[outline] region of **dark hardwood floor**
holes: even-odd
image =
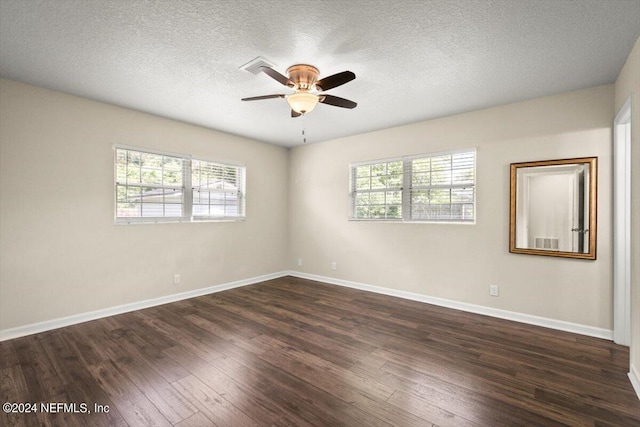
[[[629,349],[601,340],[290,277],[86,323],[0,343],[2,402],[37,403],[37,413],[0,413],[0,425],[120,426],[249,426],[387,426],[640,426],[640,402],[627,378]],[[95,413],[97,404],[110,411]],[[62,402],[75,406],[49,405]]]

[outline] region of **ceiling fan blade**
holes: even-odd
[[[301,116],[303,114],[298,113],[292,109],[291,112],[291,117],[293,118]]]
[[[354,73],[350,71],[345,71],[324,78],[320,80],[315,83],[316,87],[321,91],[325,91],[337,87],[357,78]]]
[[[283,85],[290,87],[294,87],[295,85],[294,83],[285,76],[281,74],[272,68],[268,67],[260,67],[261,72],[262,71]]]
[[[357,103],[350,100],[330,95],[322,94],[319,95],[320,99],[319,102],[329,105],[345,108],[352,109],[356,107]]]
[[[286,96],[283,94],[276,94],[272,95],[267,95],[252,97],[247,98],[243,98],[242,101],[250,101],[267,99],[278,98],[283,98]]]

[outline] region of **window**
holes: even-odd
[[[431,157],[421,157],[412,159],[407,162],[408,172],[410,176],[410,221],[430,221],[471,222],[475,220],[475,151],[470,151],[444,154]]]
[[[358,165],[353,167],[352,172],[352,192],[354,208],[354,217],[358,219],[402,219],[402,195],[403,173],[403,163],[401,159]]]
[[[361,163],[351,165],[351,219],[362,220],[382,220],[444,222],[475,222],[475,149],[469,150],[408,157]]]
[[[184,222],[208,220],[237,220],[244,219],[245,181],[245,170],[243,166],[193,159],[184,155],[146,151],[116,146],[115,151],[115,211],[116,223],[157,222]]]
[[[184,202],[184,173],[185,159],[174,156],[116,148],[116,181],[115,185],[116,197],[116,218],[131,219],[135,218],[148,219],[180,219],[185,215]]]
[[[211,219],[230,219],[244,216],[244,168],[236,166],[199,160],[192,160],[192,180],[193,204],[192,215],[194,220]]]

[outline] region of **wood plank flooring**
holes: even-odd
[[[58,425],[63,426],[409,426],[640,426],[640,403],[626,375],[629,361],[628,349],[606,341],[290,277],[112,317],[0,343],[1,369],[0,395],[2,402],[77,404],[59,408],[59,412],[0,413],[0,426]],[[110,411],[96,414],[95,403]]]

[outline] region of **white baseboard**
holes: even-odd
[[[630,367],[630,371],[628,374],[628,378],[629,376],[632,385],[639,399],[640,399],[640,375],[636,369],[635,366],[631,365]]]
[[[562,321],[493,308],[403,291],[323,276],[293,271],[283,271],[195,290],[137,302],[37,323],[4,330],[0,330],[0,341],[8,340],[93,320],[200,296],[249,285],[289,275],[307,279],[406,299],[460,310],[564,331],[611,340],[613,336],[613,331]],[[636,382],[634,386],[638,392],[638,376],[636,371]]]
[[[610,340],[613,340],[613,331],[611,330],[531,315],[499,309],[435,297],[355,282],[323,276],[293,271],[287,273],[292,276],[342,286],[358,289],[430,304],[493,317],[529,324],[589,336]]]
[[[89,321],[142,309],[223,291],[289,275],[289,272],[285,271],[250,278],[227,283],[180,293],[122,305],[94,311],[13,328],[10,329],[0,330],[0,342],[42,332]]]

